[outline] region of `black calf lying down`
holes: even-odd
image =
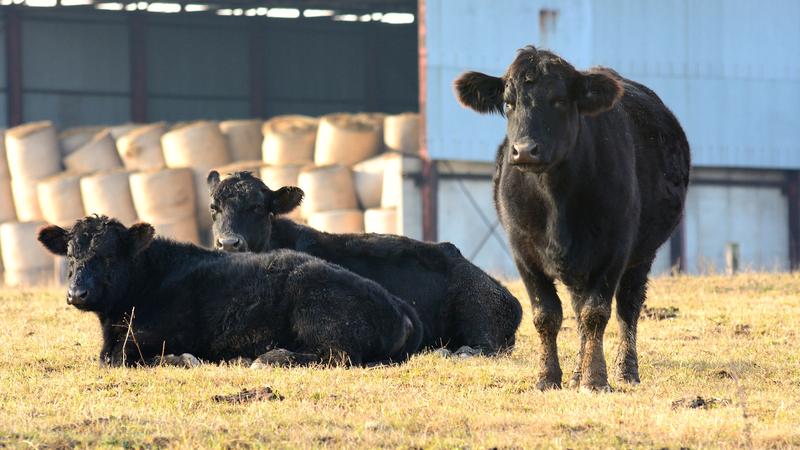
[[[290,249],[304,252],[340,265],[366,278],[376,281],[390,292],[414,306],[423,324],[424,334],[423,347],[445,346],[452,351],[466,345],[485,354],[493,354],[513,346],[516,332],[521,319],[521,307],[517,299],[498,282],[463,257],[456,247],[449,243],[433,244],[393,235],[367,234],[329,234],[274,216],[290,212],[301,202],[304,193],[297,187],[285,187],[273,192],[261,181],[247,172],[238,172],[221,181],[218,172],[212,171],[208,178],[212,209],[214,241],[219,248],[231,251],[265,252],[271,249]]]
[[[418,349],[422,335],[420,323],[414,310],[375,283],[311,256],[291,251],[280,251],[262,255],[231,255],[152,236],[155,230],[148,224],[137,224],[127,228],[115,220],[104,217],[87,217],[77,222],[70,231],[50,225],[39,231],[39,240],[51,253],[68,256],[69,273],[68,303],[81,310],[95,312],[100,320],[104,342],[100,357],[101,364],[115,365],[159,362],[159,355],[189,353],[209,361],[219,361],[240,357],[255,358],[271,350],[278,363],[339,362],[357,364],[387,360],[400,361]],[[133,335],[128,334],[130,316]]]

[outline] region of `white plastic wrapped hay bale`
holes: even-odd
[[[402,199],[403,186],[402,165],[402,157],[398,154],[391,154],[386,157],[382,187],[381,192],[381,200],[380,204],[382,208],[399,207]]]
[[[407,154],[419,154],[419,115],[416,113],[401,113],[403,114],[391,115],[386,116],[384,121],[383,134],[384,143],[387,150],[400,152]]]
[[[0,246],[4,268],[5,285],[13,287],[38,285],[51,283],[53,274],[53,257],[37,240],[38,229],[47,224],[37,221],[35,222],[9,222],[0,224]]]
[[[80,185],[80,175],[68,173],[64,173],[40,180],[37,187],[39,202],[43,217],[46,222],[64,227],[69,227],[77,220],[85,216]]]
[[[317,212],[344,209],[357,209],[357,202],[351,168],[340,165],[331,165],[329,166],[308,168],[301,171],[298,177],[298,186],[303,190],[305,194],[301,209],[302,217],[307,218],[313,213]]]
[[[135,209],[138,216],[143,222],[163,224],[182,221],[188,218],[194,223],[196,202],[195,197],[194,176],[191,170],[186,168],[179,169],[165,169],[153,171],[138,172],[130,175],[130,188]]]
[[[355,209],[345,209],[343,210],[337,210],[316,212],[309,215],[307,221],[308,225],[318,230],[330,233],[364,233],[364,214],[361,210]]]
[[[229,152],[233,161],[259,160],[261,157],[261,151],[263,140],[263,136],[262,131],[263,121],[259,120],[228,120],[219,123],[219,127],[222,133],[226,136]]]
[[[394,161],[400,156],[395,153],[385,153],[361,162],[353,166],[353,171],[356,193],[360,204],[363,209],[375,208],[381,206],[384,174],[386,168],[396,164]]]
[[[6,131],[5,138],[7,161],[12,178],[39,179],[59,172],[61,168],[60,152],[55,129],[50,121],[31,123],[15,127]]]
[[[17,220],[25,222],[30,221],[38,221],[43,220],[42,212],[39,203],[37,188],[38,183],[38,179],[18,178],[12,178],[11,183],[11,189],[14,202]]]
[[[262,129],[263,133],[262,158],[265,163],[278,166],[287,165],[301,165],[312,163],[314,159],[314,153],[318,124],[318,119],[299,115],[286,115],[273,118],[264,124]]]
[[[97,134],[88,142],[64,158],[64,164],[67,170],[74,173],[82,174],[91,173],[96,171],[107,170],[121,167],[122,163],[117,152],[115,141],[108,130],[104,130]]]
[[[382,124],[367,114],[330,114],[320,119],[315,148],[314,160],[316,165],[325,165],[334,164],[351,165],[364,160],[378,153],[381,149],[383,140],[382,131]]]
[[[398,234],[397,217],[397,208],[374,208],[372,209],[367,209],[364,213],[364,230],[368,233],[391,234]]]
[[[97,214],[115,218],[128,227],[137,221],[137,215],[133,204],[129,182],[130,173],[125,170],[119,169],[110,171],[99,172],[82,178],[80,182],[82,198],[86,215]]]
[[[103,126],[87,126],[85,127],[77,127],[71,128],[61,131],[58,135],[59,144],[62,152],[62,156],[67,156],[90,141],[99,133],[107,128]]]
[[[215,168],[214,168],[220,175],[222,179],[226,178],[231,174],[238,172],[244,172],[242,171],[250,172],[253,176],[258,177],[260,173],[260,170],[264,165],[263,161],[259,160],[249,160],[245,161],[241,161],[228,164]]]
[[[207,174],[212,169],[230,162],[230,157],[225,139],[216,123],[207,121],[197,121],[172,130],[163,135],[161,140],[165,160],[168,167],[173,168],[189,167],[194,171],[195,192],[207,192]],[[211,227],[211,218],[208,212],[210,198],[206,195],[196,195],[196,215],[198,226],[202,232]]]
[[[164,122],[159,122],[138,127],[126,133],[119,138],[116,143],[117,150],[126,168],[134,170],[150,170],[159,169],[165,167],[165,163],[161,143],[161,138],[166,131],[166,126]]]

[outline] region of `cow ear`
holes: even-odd
[[[290,212],[300,205],[304,196],[303,190],[298,187],[292,186],[287,186],[281,188],[276,191],[272,192],[271,199],[271,205],[269,205],[269,211],[275,214],[286,214]]]
[[[49,225],[39,229],[37,238],[47,250],[56,255],[64,256],[67,254],[68,232],[59,226],[53,225]]]
[[[217,187],[220,182],[220,175],[215,169],[209,172],[207,179],[207,183],[209,194],[213,194]]]
[[[503,102],[504,82],[502,78],[492,76],[477,72],[466,72],[457,78],[454,83],[455,92],[458,99],[461,104],[480,113],[503,113]]]
[[[624,89],[619,79],[610,72],[599,69],[580,73],[577,78],[573,87],[576,103],[580,112],[587,115],[595,115],[609,110],[617,103],[624,93]]]
[[[129,248],[131,255],[135,256],[137,255],[149,247],[154,237],[155,231],[151,225],[147,223],[138,223],[131,226],[127,231]]]

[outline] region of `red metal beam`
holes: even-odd
[[[422,223],[423,239],[427,241],[438,241],[438,206],[437,202],[438,194],[438,178],[435,165],[430,156],[427,144],[426,113],[427,85],[427,56],[426,33],[426,0],[418,0],[417,20],[418,26],[418,65],[419,87],[419,123],[420,154],[423,163],[422,174]]]
[[[8,100],[7,107],[8,125],[13,126],[20,125],[23,121],[23,100],[22,71],[22,54],[21,21],[18,9],[12,7],[7,9],[5,16],[7,83]]]
[[[129,31],[130,70],[131,86],[131,91],[130,95],[131,103],[131,118],[133,122],[143,123],[148,121],[147,106],[147,86],[146,19],[144,15],[135,13],[130,16]]]

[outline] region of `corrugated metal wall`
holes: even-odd
[[[145,14],[145,27],[147,121],[244,118],[251,116],[251,103],[258,104],[264,118],[286,113],[317,115],[330,112],[371,110],[393,112],[418,110],[417,37],[415,25],[335,22],[329,19],[291,20],[183,14],[169,15]],[[61,127],[89,124],[119,123],[131,120],[131,13],[85,10],[20,8],[22,36],[23,121],[51,120]],[[264,61],[262,98],[251,99],[251,75],[252,45],[264,53],[258,56]],[[0,99],[5,106],[5,46],[0,46]],[[6,107],[0,109],[0,120],[7,124]],[[253,43],[253,32],[260,41]]]
[[[596,64],[611,66],[626,76],[652,87],[678,116],[687,131],[697,165],[731,167],[800,168],[800,144],[796,137],[800,124],[800,4],[794,0],[757,1],[753,0],[612,0],[597,2],[580,0],[427,0],[428,87],[427,122],[429,151],[435,158],[490,160],[505,130],[502,119],[481,117],[460,107],[453,97],[451,85],[455,77],[464,70],[478,70],[501,75],[520,46],[533,44],[554,49],[581,69]]]

